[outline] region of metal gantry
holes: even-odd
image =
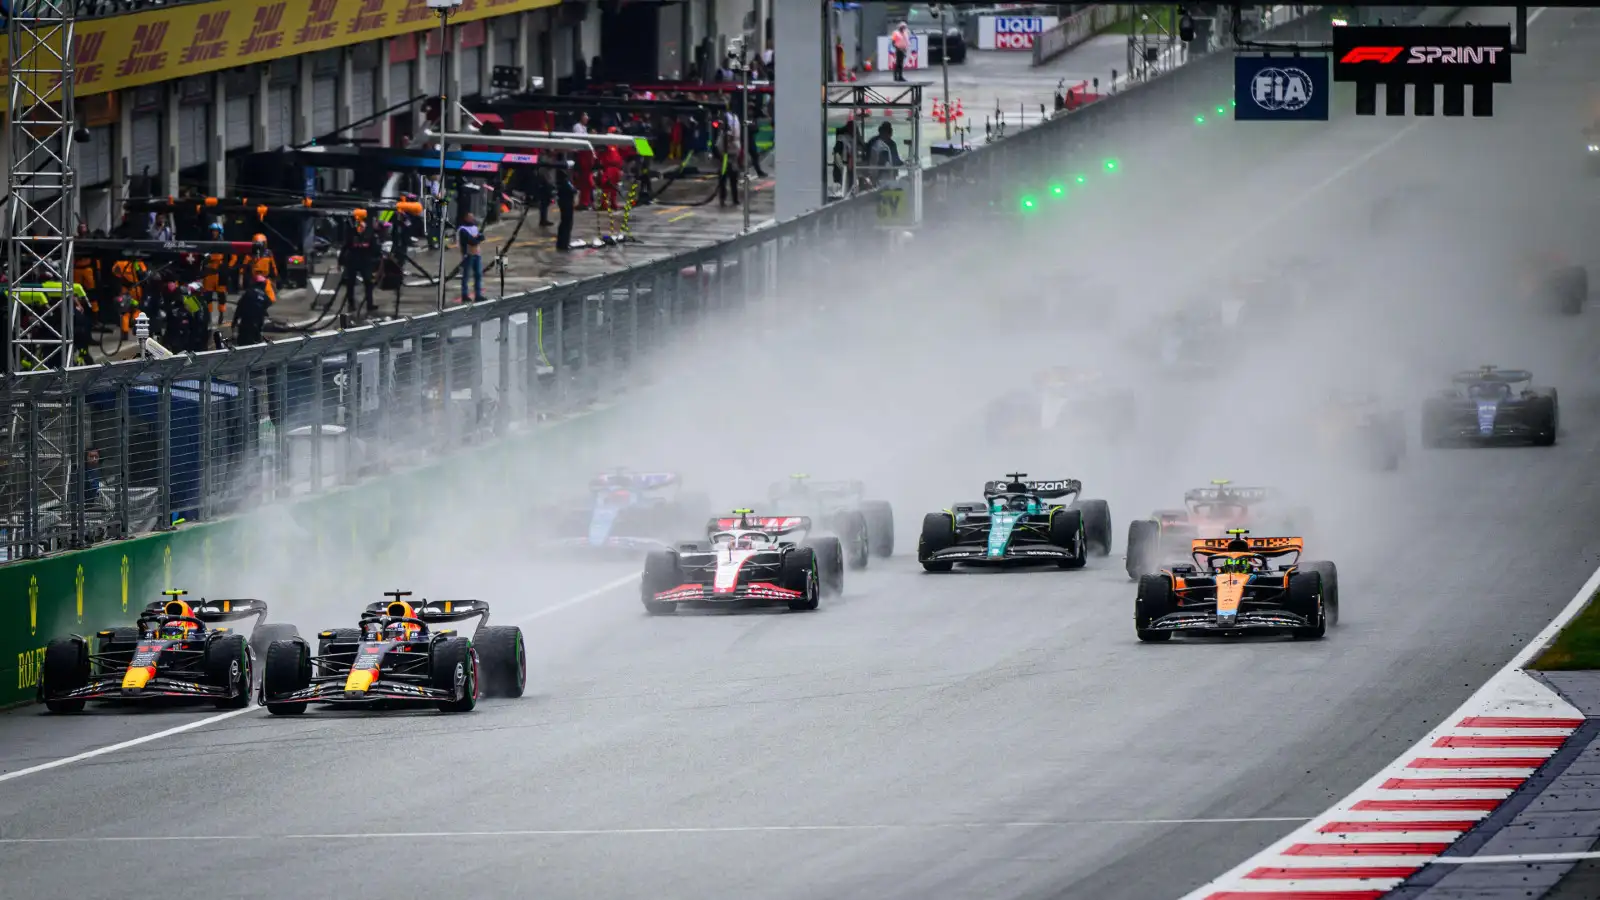
[[[824,103],[825,115],[838,111],[848,112],[846,124],[835,136],[843,143],[844,171],[843,198],[847,199],[864,193],[876,191],[878,226],[897,228],[915,227],[921,223],[923,191],[922,93],[927,84],[916,82],[875,83],[853,82],[830,82],[825,86]],[[860,152],[869,146],[871,135],[866,133],[875,117],[880,115],[879,126],[900,124],[895,117],[896,112],[905,114],[903,123],[909,127],[908,150],[903,156],[901,165],[875,166],[871,158],[859,159]],[[829,171],[824,170],[824,184],[832,182]]]
[[[4,486],[19,514],[5,521],[10,543],[26,556],[38,555],[63,534],[80,535],[79,504],[68,503],[72,478],[82,479],[78,418],[79,403],[67,389],[66,373],[73,360],[74,322],[71,199],[73,194],[74,84],[71,56],[75,18],[74,0],[12,0],[6,25],[8,48],[9,227],[5,300],[7,335],[5,379],[13,385],[19,380],[46,379],[60,384],[4,409],[7,446]],[[80,541],[75,537],[60,543],[75,547]]]

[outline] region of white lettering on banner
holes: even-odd
[[[1480,65],[1486,62],[1491,65],[1497,64],[1497,55],[1505,48],[1496,46],[1492,47],[1451,47],[1426,46],[1410,48],[1410,56],[1408,63],[1414,64],[1429,63],[1456,64],[1471,64]]]
[[[995,20],[995,29],[996,35],[1011,33],[1016,34],[1034,34],[1041,33],[1044,29],[1044,19],[1037,17],[1000,17]]]
[[[1032,49],[1035,38],[1033,34],[1006,33],[997,32],[994,39],[994,49]]]

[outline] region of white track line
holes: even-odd
[[[343,840],[402,839],[624,836],[815,832],[838,832],[1093,827],[1116,826],[1233,825],[1248,823],[1304,823],[1305,817],[1262,817],[1257,818],[1123,819],[991,822],[835,824],[588,829],[528,829],[473,831],[319,833],[206,835],[152,835],[16,838],[0,839],[0,845],[39,844],[76,844],[203,841],[226,842],[274,840]]]
[[[252,706],[212,715],[157,732],[11,772],[0,773],[0,783],[80,762],[197,729],[261,709],[260,706]],[[515,620],[513,624],[523,624],[588,601],[637,581],[640,575],[630,575],[612,581]]]

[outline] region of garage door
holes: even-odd
[[[497,66],[511,66],[520,65],[516,55],[517,43],[515,37],[510,38],[497,39],[494,46],[493,63]]]
[[[459,51],[460,61],[460,92],[463,98],[475,96],[481,94],[482,56],[483,52],[481,46],[463,49]]]
[[[352,93],[351,122],[361,122],[369,118],[375,113],[376,70],[357,70],[352,73],[351,95]]]
[[[86,188],[108,183],[112,180],[112,146],[113,138],[111,126],[89,128],[89,142],[74,142],[76,156],[75,165],[77,182]]]
[[[253,140],[253,97],[249,95],[228,96],[226,103],[226,125],[225,148],[229,150],[250,148]]]
[[[314,79],[312,86],[312,138],[320,139],[336,130],[337,126],[337,104],[338,94],[336,77]]]
[[[266,150],[276,150],[294,143],[295,91],[293,86],[274,86],[269,88],[267,99]]]
[[[163,126],[163,117],[159,112],[139,113],[134,116],[130,158],[133,176],[147,174],[154,176],[163,172],[164,155]]]
[[[406,62],[390,64],[389,71],[390,103],[399,103],[414,97],[411,79],[412,75],[412,62]]]
[[[185,168],[203,164],[208,161],[210,144],[208,129],[210,106],[206,105],[181,106],[179,113],[179,168]]]

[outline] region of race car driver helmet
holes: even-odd
[[[177,619],[173,619],[161,624],[160,637],[170,639],[182,639],[188,637],[197,627],[194,623]],[[183,600],[173,600],[166,603],[163,608],[163,613],[168,616],[177,617],[193,617],[192,607]]]
[[[420,631],[419,626],[409,622],[392,622],[385,635],[390,639],[408,639]],[[386,610],[387,615],[394,618],[415,618],[416,614],[411,605],[403,601],[396,601],[389,604]]]
[[[756,548],[756,538],[750,534],[742,534],[736,536],[733,545],[735,549],[747,550]]]
[[[384,635],[385,639],[393,641],[404,641],[410,639],[414,633],[416,626],[409,623],[399,622],[391,622],[387,628]]]
[[[1249,574],[1252,569],[1252,561],[1250,557],[1226,557],[1221,560],[1220,571],[1225,574]]]

